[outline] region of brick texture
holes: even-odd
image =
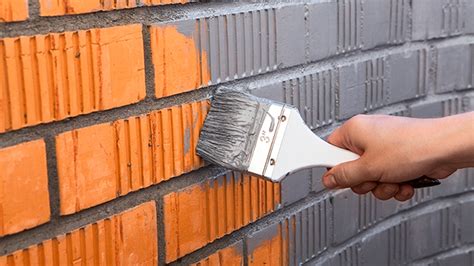
[[[194,151],[215,89],[222,85],[295,106],[310,129],[324,139],[338,126],[357,114],[384,114],[417,118],[435,118],[474,111],[474,0],[336,0],[266,1],[134,0],[0,0],[0,226],[0,265],[332,265],[474,265],[474,168],[461,169],[442,181],[442,186],[418,189],[413,198],[405,202],[381,201],[370,195],[356,195],[350,190],[326,190],[320,181],[327,168],[304,169],[289,175],[280,184],[207,164]]]
[[[242,242],[239,242],[226,248],[220,250],[206,258],[196,263],[192,264],[192,266],[239,266],[243,265],[243,246]]]
[[[157,232],[156,223],[156,211],[154,202],[148,202],[114,216],[93,223],[73,231],[19,251],[7,256],[0,257],[0,265],[64,265],[83,264],[88,265],[92,264],[97,265],[157,265],[157,253],[156,236]]]
[[[186,104],[169,108],[138,116],[63,133],[56,137],[61,214],[70,214],[113,199],[118,196],[126,195],[130,192],[152,185],[201,167],[204,162],[194,153],[198,138],[209,104],[205,101]]]
[[[5,148],[0,149],[0,229],[0,236],[16,233],[39,225],[49,221],[50,217],[50,212],[48,186],[48,181],[46,165],[46,157],[45,144],[43,140],[37,140]]]
[[[0,95],[4,102],[0,116],[0,132],[18,129],[23,127],[112,108],[137,102],[145,97],[143,49],[141,25],[129,25],[109,28],[31,36],[24,36],[0,39],[0,70],[3,74],[0,78]]]
[[[28,0],[3,0],[1,1],[0,2],[0,23],[2,22],[6,22],[19,21],[26,20],[28,17]]]
[[[179,191],[168,194],[164,198],[164,212],[165,234],[167,248],[166,261],[170,262],[203,246],[252,222],[277,209],[280,201],[279,185],[254,177],[233,172],[215,179],[211,179]]]
[[[78,14],[102,11],[108,11],[112,10],[134,8],[142,6],[147,6],[171,4],[193,2],[189,0],[131,0],[127,1],[107,0],[90,0],[86,1],[64,0],[39,0],[41,16],[56,16],[68,14]]]

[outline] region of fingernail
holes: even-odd
[[[332,189],[337,187],[337,183],[334,176],[332,175],[328,175],[323,177],[323,183],[327,188]]]

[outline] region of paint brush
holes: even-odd
[[[262,176],[278,183],[289,174],[302,169],[313,167],[326,167],[330,168],[341,163],[358,159],[359,155],[347,150],[331,145],[314,134],[305,124],[297,109],[292,106],[256,97],[238,90],[232,90],[222,87],[217,89],[212,98],[210,110],[205,120],[197,146],[197,153],[205,160],[226,168]],[[409,182],[413,187],[418,188],[432,186],[440,184],[438,180],[424,176]]]

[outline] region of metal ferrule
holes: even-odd
[[[253,151],[248,171],[271,179],[274,167],[277,162],[277,157],[282,143],[288,120],[290,116],[292,108],[286,105],[274,104],[270,106],[270,107],[265,118],[258,136],[257,143]]]

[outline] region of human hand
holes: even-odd
[[[328,188],[351,188],[355,193],[362,194],[370,192],[379,199],[386,200],[393,197],[401,202],[407,200],[414,196],[414,187],[403,182],[412,180],[424,175],[438,179],[444,178],[452,174],[460,166],[445,160],[449,153],[439,147],[451,133],[449,129],[439,129],[449,122],[441,119],[419,119],[380,115],[357,115],[335,130],[328,138],[329,143],[352,151],[362,156],[357,160],[344,163],[329,170],[323,177],[323,184]]]

